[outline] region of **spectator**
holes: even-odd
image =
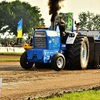
[[[5,45],[6,46],[8,46],[8,42],[6,40]]]
[[[2,47],[2,44],[0,42],[0,47]]]
[[[10,45],[11,44],[12,47],[13,41],[11,41]]]
[[[13,42],[13,46],[17,45],[15,44],[17,43]]]
[[[9,46],[10,48],[11,45],[9,41],[7,46]]]
[[[11,46],[14,47],[15,43],[16,42],[11,41]]]

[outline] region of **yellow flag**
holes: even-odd
[[[22,19],[18,22],[17,31],[17,38],[22,38]]]

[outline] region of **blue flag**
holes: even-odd
[[[22,38],[22,19],[18,22],[17,31],[17,38]]]

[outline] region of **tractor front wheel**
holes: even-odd
[[[27,70],[31,68],[32,68],[33,64],[34,63],[29,63],[27,60],[27,52],[25,52],[21,55],[20,59],[20,63],[21,67]]]
[[[63,69],[64,69],[66,61],[64,56],[63,55],[63,54],[58,53],[54,55],[53,56],[51,62],[51,66],[57,71],[59,71]]]

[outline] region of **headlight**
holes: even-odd
[[[75,34],[73,33],[69,33],[69,37],[75,37]]]

